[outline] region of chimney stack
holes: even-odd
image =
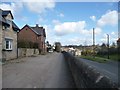
[[[36,27],[39,27],[38,23],[37,25],[36,23]]]

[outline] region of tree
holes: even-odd
[[[115,48],[116,46],[115,42],[113,42],[111,46],[111,47]]]
[[[113,42],[110,48],[110,54],[117,54],[117,51],[116,44]]]
[[[55,42],[55,51],[60,52],[61,52],[61,43],[59,42]]]
[[[107,46],[105,43],[102,43],[101,48],[98,52],[99,55],[106,55],[108,51]]]
[[[50,45],[48,40],[46,43],[47,47],[47,51],[48,53],[51,48],[51,43]]]
[[[104,43],[102,43],[101,47],[104,48],[106,48],[106,44]]]
[[[46,45],[48,46],[49,45],[49,41],[46,41]]]

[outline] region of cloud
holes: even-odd
[[[13,13],[13,9],[14,3],[11,4],[11,5],[3,3],[1,5],[0,3],[0,8],[4,10],[11,10]]]
[[[38,23],[42,23],[46,21],[44,18],[39,16],[39,17],[36,22],[36,23],[40,24]]]
[[[96,27],[95,30],[95,34],[99,35],[100,34],[102,33],[102,29],[98,27]]]
[[[16,12],[20,12],[21,9],[24,9],[25,7],[30,11],[35,13],[39,13],[40,14],[46,11],[54,8],[55,6],[55,1],[53,0],[44,0],[46,1],[40,0],[33,0],[25,1],[27,0],[22,0],[22,2],[12,2],[8,4],[9,3],[2,3],[0,4],[0,8],[4,10],[11,10],[13,14],[14,13],[15,15]],[[24,5],[24,8],[23,7]]]
[[[85,21],[69,22],[64,22],[62,23],[58,20],[53,20],[53,21],[55,24],[54,28],[52,25],[46,25],[42,26],[45,27],[46,32],[47,36],[46,40],[50,42],[52,44],[56,41],[58,41],[62,43],[62,45],[76,44],[77,45],[83,44],[87,45],[91,45],[92,43],[92,35],[93,29],[91,29],[87,30],[86,27],[86,23]],[[98,37],[99,34],[100,36],[102,32],[101,28],[96,27],[95,29],[95,33]],[[64,37],[64,41],[63,39]],[[70,37],[72,38],[69,38]]]
[[[111,32],[111,35],[115,35],[115,32]]]
[[[81,39],[78,37],[72,37],[74,38],[70,38],[66,41],[66,45],[67,43],[68,45],[72,43],[77,45],[78,43],[78,46],[81,42]]]
[[[60,22],[59,20],[58,20],[52,20],[52,23],[56,25],[61,23]]]
[[[109,42],[111,45],[114,41],[116,44],[116,42],[118,38],[116,34],[118,33],[113,31],[109,33]],[[102,43],[106,43],[107,45],[107,34],[105,33],[104,32],[102,36],[101,37],[100,41],[101,45]]]
[[[83,36],[78,36],[80,37],[67,38],[69,39],[65,41],[66,43],[66,44],[70,45],[71,44],[78,45],[82,44],[83,45],[88,45],[92,44],[92,38],[88,37],[90,38],[87,38]]]
[[[97,21],[97,25],[98,27],[102,27],[106,25],[116,25],[118,21],[118,12],[114,10],[112,11],[110,11],[106,13],[106,14],[101,16],[101,18]]]
[[[59,16],[61,17],[64,17],[64,14],[62,13],[61,12]]]
[[[22,16],[21,20],[26,22],[30,19],[28,18],[30,17]]]
[[[45,28],[46,34],[47,38],[46,36],[46,41],[50,41],[48,42],[52,44],[56,41],[60,41],[59,40],[60,37],[55,36],[54,33],[54,32],[51,26],[52,25],[45,25],[47,24],[43,25],[41,25]]]
[[[96,17],[94,16],[90,16],[90,19],[94,21],[96,21]]]
[[[68,34],[73,33],[77,31],[83,30],[84,29],[86,25],[85,21],[80,21],[76,22],[67,22],[61,23],[57,25],[55,25],[54,29],[56,33],[56,35],[60,36]]]
[[[15,15],[21,11],[23,7],[23,4],[20,2],[14,2],[16,3],[11,3],[9,4],[5,3],[1,3],[0,6],[1,9],[4,10],[12,10],[10,11],[14,14],[12,15]]]
[[[85,30],[80,30],[80,34],[83,34],[85,36],[91,36],[93,33],[93,29],[88,30],[84,29]],[[95,35],[100,35],[102,33],[102,29],[98,27],[96,27],[95,30]]]
[[[69,34],[79,33],[81,36],[81,34],[86,36],[90,36],[92,34],[93,30],[94,29],[86,29],[86,22],[84,21],[72,22],[68,22],[60,23],[59,21],[55,20],[52,21],[55,23],[57,23],[54,28],[54,32],[55,31],[57,36],[63,36]],[[102,30],[101,28],[97,27],[95,29],[95,34],[101,34]]]
[[[55,7],[55,3],[54,0],[49,0],[45,2],[46,1],[42,2],[41,0],[29,0],[29,2],[25,2],[26,7],[32,12],[36,13],[40,13],[40,14],[46,11],[46,10],[53,9]]]

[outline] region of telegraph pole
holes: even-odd
[[[95,29],[93,27],[93,57],[95,57],[95,50],[94,52],[95,44]]]
[[[108,54],[108,60],[109,58],[109,34],[107,34],[107,42]]]

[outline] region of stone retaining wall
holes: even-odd
[[[18,57],[23,57],[27,56],[38,55],[39,54],[39,50],[37,49],[33,49],[23,48],[19,48],[18,51]]]
[[[69,67],[72,73],[74,80],[76,84],[77,88],[117,88],[117,84],[114,83],[106,77],[101,74],[93,68],[85,63],[79,60],[70,54],[66,52],[62,51],[64,52],[62,52],[64,56],[66,61],[69,65]]]

